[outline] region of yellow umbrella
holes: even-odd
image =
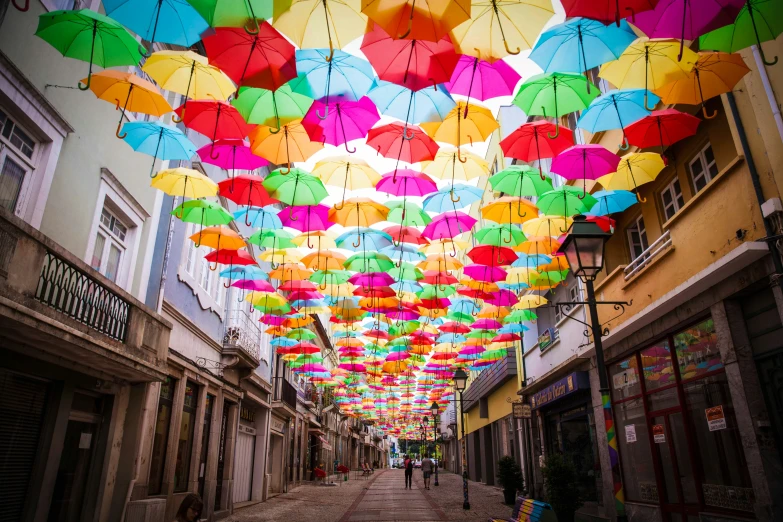
[[[250,133],[251,147],[253,154],[260,156],[277,165],[288,164],[289,171],[292,162],[300,162],[305,161],[322,148],[324,143],[311,141],[300,119],[284,124],[280,130],[267,126],[259,125]],[[283,170],[284,175],[289,173]]]
[[[450,256],[445,256],[442,254],[433,254],[427,256],[427,258],[416,265],[420,270],[434,270],[440,272],[452,270],[457,270],[463,267],[462,263]]]
[[[213,248],[217,250],[224,249],[236,250],[245,247],[245,241],[239,234],[229,227],[220,225],[204,228],[199,232],[192,235],[188,238],[196,243],[196,247],[203,246]]]
[[[485,141],[499,125],[490,110],[480,105],[459,101],[444,118],[442,122],[427,122],[420,125],[422,129],[436,141],[455,145],[459,151],[460,145],[470,143],[472,146],[474,141]]]
[[[508,196],[504,196],[481,208],[481,213],[484,218],[500,224],[505,223],[523,223],[538,217],[538,210],[536,206],[526,199],[517,197]]]
[[[342,200],[345,201],[346,190],[356,190],[360,189],[373,188],[381,178],[379,174],[364,160],[350,156],[343,156],[321,160],[316,163],[311,173],[321,179],[323,183],[332,186],[343,187],[343,193]]]
[[[335,241],[327,231],[312,231],[307,233],[303,233],[291,239],[292,242],[299,246],[317,250],[324,250],[337,248]]]
[[[270,249],[263,252],[259,255],[260,260],[270,262],[274,265],[282,263],[296,263],[300,261],[302,257],[302,253],[289,249]]]
[[[448,239],[440,239],[427,244],[419,246],[419,251],[426,255],[435,254],[443,254],[447,252],[460,251],[466,249],[470,243],[468,241]]]
[[[301,260],[305,267],[316,270],[342,270],[343,264],[346,260],[346,256],[338,252],[324,251],[320,251],[310,253],[302,258]]]
[[[381,26],[386,33],[396,39],[419,40],[437,42],[453,29],[470,18],[471,8],[470,0],[429,0],[417,3],[409,0],[362,0],[362,12],[368,16],[371,20]]]
[[[326,295],[329,295],[333,297],[354,297],[353,291],[355,287],[349,283],[336,284],[328,283],[326,288],[322,289],[319,287],[320,292]]]
[[[527,236],[549,236],[558,237],[567,232],[574,219],[555,216],[542,216],[531,220],[522,224],[522,231]]]
[[[457,149],[444,147],[438,150],[433,161],[422,162],[422,172],[432,177],[440,179],[446,179],[450,177],[452,181],[457,180],[468,180],[489,174],[489,167],[486,161],[477,155],[469,152],[463,153]]]
[[[675,81],[687,79],[698,58],[696,53],[687,48],[683,49],[682,59],[678,60],[680,49],[680,40],[651,40],[645,37],[639,39],[625,50],[617,60],[610,61],[602,66],[599,73],[600,77],[605,79],[618,89],[635,88],[645,88],[645,107],[652,111],[654,107],[647,107],[648,90],[656,90],[669,83]]]
[[[124,138],[120,131],[126,111],[136,112],[156,116],[160,116],[173,110],[154,84],[134,74],[113,70],[106,70],[93,74],[91,83],[86,79],[82,80],[99,99],[115,104],[117,110],[123,109],[117,128],[116,133],[117,138]]]
[[[641,185],[654,181],[658,175],[665,167],[662,157],[656,153],[645,152],[643,153],[634,153],[623,156],[619,164],[617,172],[603,176],[597,179],[597,182],[607,190],[635,190]],[[647,200],[640,197],[637,190],[637,197],[641,203]]]
[[[269,272],[269,278],[284,281],[303,280],[308,279],[313,272],[297,264],[291,263],[284,263],[277,268]]]
[[[333,206],[328,213],[328,218],[330,222],[345,226],[368,227],[371,225],[385,220],[389,212],[389,208],[368,198],[362,197],[356,197],[344,201],[341,207]]]
[[[188,98],[197,100],[206,99],[226,100],[236,91],[236,87],[229,77],[218,68],[209,64],[207,58],[191,51],[174,51],[164,50],[153,53],[144,63],[142,70],[152,78],[160,88],[184,95],[183,116],[185,111]],[[182,121],[174,119],[178,123]]]
[[[510,54],[518,54],[523,50],[531,48],[544,27],[554,14],[552,0],[473,0],[471,4],[471,19],[452,30],[452,41],[458,53],[474,56],[490,62],[495,62]]]
[[[514,309],[528,309],[535,308],[546,305],[549,301],[547,299],[539,295],[535,294],[528,294],[520,297],[518,303],[513,306]]]
[[[302,328],[307,326],[313,323],[315,321],[311,317],[308,316],[304,317],[291,317],[286,319],[283,324],[289,328]]]
[[[506,307],[501,307],[493,305],[485,305],[482,309],[477,315],[478,318],[489,318],[502,319],[510,313]]]
[[[361,12],[360,0],[293,0],[289,9],[276,17],[273,23],[273,27],[292,40],[300,49],[329,47],[331,51],[327,61],[332,60],[334,48],[341,48],[364,34],[367,23],[367,16]]]
[[[151,180],[151,186],[160,190],[169,195],[176,196],[182,195],[183,199],[189,197],[193,199],[207,197],[216,196],[218,191],[218,185],[205,175],[195,170],[182,167],[178,167],[158,172]],[[178,218],[182,218],[181,214]]]

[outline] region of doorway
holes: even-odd
[[[235,456],[235,476],[234,503],[245,502],[251,500],[252,496],[252,488],[255,445],[256,438],[254,429],[241,425],[241,431],[238,431],[237,438],[237,444]]]
[[[269,485],[269,496],[276,495],[283,492],[283,463],[284,453],[283,449],[284,443],[284,439],[283,435],[275,432],[270,432],[270,450],[268,460],[268,468],[267,472],[270,476]]]

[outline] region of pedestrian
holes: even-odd
[[[405,489],[412,489],[413,460],[407,455],[405,455],[403,464],[405,476]]]
[[[425,489],[428,490],[430,489],[430,478],[434,468],[435,464],[433,460],[426,454],[423,460],[422,459],[421,467],[423,474]]]
[[[201,517],[203,507],[203,503],[198,494],[190,493],[183,500],[175,516],[174,522],[197,522]]]

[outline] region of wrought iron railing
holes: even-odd
[[[130,304],[106,286],[68,262],[47,251],[44,261],[35,295],[37,300],[102,333],[121,342],[125,342],[127,334]]]
[[[636,258],[624,268],[624,279],[629,280],[654,259],[672,245],[672,240],[668,230],[663,234]]]
[[[281,401],[293,409],[296,409],[297,399],[297,388],[289,382],[283,377],[275,377],[275,382],[273,398],[274,401]]]
[[[229,311],[224,326],[223,345],[242,349],[257,361],[260,359],[259,351],[261,336],[261,330],[249,314],[243,310],[235,309]]]

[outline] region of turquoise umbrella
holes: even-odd
[[[644,89],[625,89],[623,90],[612,90],[594,99],[582,113],[577,123],[577,127],[582,128],[592,133],[614,129],[622,129],[634,122],[649,115],[651,111],[647,110],[645,104],[645,93],[650,103],[654,106],[660,100],[658,96]],[[625,136],[620,148],[622,150],[627,150],[629,145]]]
[[[621,190],[616,190],[612,191],[598,191],[591,195],[598,201],[590,209],[586,215],[601,216],[605,216],[614,213],[622,212],[637,203],[637,198],[635,194],[629,191]]]
[[[150,172],[150,177],[154,177],[154,167],[156,159],[169,160],[188,160],[196,154],[196,147],[178,128],[156,122],[135,121],[126,123],[121,130],[125,133],[124,141],[136,151],[153,156],[153,160]]]

